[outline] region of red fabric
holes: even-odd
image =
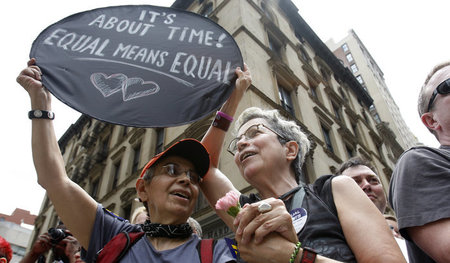
[[[201,250],[200,248],[201,254],[201,263],[212,263],[213,257],[213,250],[212,252],[213,246],[213,239],[205,239],[201,240]]]
[[[145,234],[144,232],[132,232],[128,233],[130,239],[127,243],[127,237],[125,232],[121,232],[111,239],[103,248],[99,253],[96,260],[96,263],[113,263],[118,262],[121,258],[135,242]],[[201,263],[212,263],[213,259],[213,239],[202,239],[200,243],[200,255]]]
[[[96,263],[111,263],[119,261],[122,253],[126,253],[131,246],[141,237],[146,233],[142,232],[134,232],[128,233],[130,239],[128,243],[126,233],[122,232],[111,239],[103,248],[100,252],[97,258]]]

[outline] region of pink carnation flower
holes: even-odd
[[[227,212],[230,215],[234,217],[239,213],[241,207],[239,201],[239,193],[238,193],[234,191],[229,191],[226,195],[218,200],[215,206],[216,210],[223,210]]]

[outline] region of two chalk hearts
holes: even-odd
[[[127,101],[150,95],[157,93],[160,89],[158,84],[152,81],[144,81],[143,79],[135,77],[129,78],[125,75],[121,73],[113,74],[109,76],[103,73],[93,73],[90,78],[90,79],[93,84],[100,92],[105,98],[110,96],[118,92],[122,91],[123,95],[123,101]]]

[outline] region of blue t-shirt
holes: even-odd
[[[199,253],[196,247],[201,239],[197,235],[193,234],[187,242],[175,248],[161,251],[156,250],[146,236],[140,239],[133,245],[122,259],[121,262],[131,262],[135,263],[144,262],[187,262],[200,263]],[[134,231],[142,231],[139,225],[134,225],[104,209],[100,203],[97,208],[97,213],[91,236],[88,250],[85,255],[85,262],[94,262],[97,252],[103,248],[114,236],[123,231],[131,232]],[[235,261],[225,241],[222,239],[218,240],[214,248],[213,258],[213,262],[222,263]]]

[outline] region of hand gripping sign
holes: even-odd
[[[37,64],[43,72],[43,84],[55,97],[75,109],[94,118],[116,124],[139,127],[167,127],[190,123],[207,115],[218,108],[230,95],[234,87],[235,68],[244,66],[239,48],[231,35],[221,27],[209,19],[191,12],[169,8],[146,5],[137,6],[117,6],[101,8],[72,15],[46,28],[33,43],[30,56],[37,59]]]

